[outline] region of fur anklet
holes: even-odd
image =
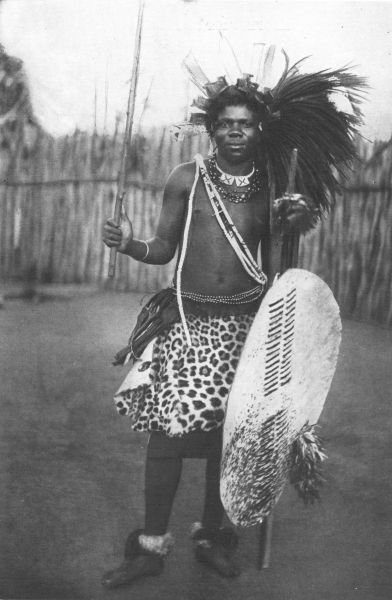
[[[218,529],[206,529],[199,521],[192,524],[190,531],[191,538],[195,541],[196,545],[206,548],[210,548],[215,545],[225,548],[229,548],[234,551],[238,545],[238,536],[232,528],[228,527],[221,527]]]
[[[191,525],[190,532],[190,537],[195,541],[197,545],[208,548],[212,547],[212,542],[208,533],[203,526],[201,522],[196,522]]]
[[[201,522],[195,522],[191,524],[190,531],[189,531],[191,539],[195,539],[195,538],[200,531],[201,530],[203,529],[203,526]]]
[[[147,551],[160,556],[166,556],[171,550],[174,544],[174,540],[172,535],[169,533],[160,536],[154,535],[147,535],[143,534],[139,535],[138,540],[141,547],[142,548]]]

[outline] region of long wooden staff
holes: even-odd
[[[122,209],[122,204],[125,193],[126,174],[125,171],[129,144],[130,146],[135,106],[136,94],[139,72],[141,41],[141,36],[144,6],[145,0],[139,0],[139,7],[135,41],[133,64],[128,101],[126,117],[126,124],[122,150],[120,167],[118,175],[116,196],[113,220],[119,226]],[[117,250],[114,246],[110,250],[110,254],[108,276],[113,277],[115,273]]]
[[[271,511],[264,521],[260,524],[257,563],[258,569],[268,568],[270,563],[273,516],[273,511]],[[281,249],[281,265],[280,272],[283,273],[287,268],[296,266],[298,258],[299,233],[295,233],[285,237]],[[291,155],[288,177],[287,193],[292,195],[295,191],[295,180],[298,156],[298,150],[294,148]]]

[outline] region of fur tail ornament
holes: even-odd
[[[325,480],[322,476],[321,471],[321,464],[327,457],[322,446],[321,440],[316,434],[315,430],[317,426],[311,425],[307,422],[299,432],[292,445],[291,458],[290,481],[294,486],[299,495],[303,500],[306,505],[313,504],[315,501],[320,499],[320,490]]]

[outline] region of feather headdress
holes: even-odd
[[[264,49],[264,59],[259,62],[255,82],[252,75],[246,73],[239,77],[234,85],[248,96],[260,102],[262,116],[262,129],[259,157],[266,165],[271,182],[275,187],[275,194],[280,195],[286,190],[290,159],[293,148],[298,148],[298,165],[295,184],[297,190],[313,199],[319,208],[328,209],[339,187],[339,178],[344,175],[356,153],[355,136],[362,119],[360,105],[366,85],[365,79],[349,72],[347,68],[307,73],[299,72],[305,58],[290,67],[287,55],[282,51],[285,58],[285,67],[278,81],[271,88],[263,84],[271,81],[271,72],[275,48]],[[180,135],[195,128],[196,133],[203,129],[207,121],[206,111],[211,101],[218,96],[230,85],[225,75],[211,83],[191,54],[183,61],[191,79],[204,94],[192,102],[195,109],[184,129],[177,130]]]

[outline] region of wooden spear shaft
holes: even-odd
[[[139,74],[141,43],[141,37],[144,6],[145,0],[139,0],[139,7],[135,41],[134,56],[129,95],[126,116],[126,124],[122,150],[120,167],[118,175],[117,187],[113,220],[118,226],[120,223],[123,198],[125,194],[126,173],[125,172],[129,145],[130,145],[135,107],[136,93]],[[113,277],[115,273],[117,252],[117,248],[113,247],[110,250],[110,254],[108,276]]]
[[[268,568],[270,563],[272,536],[273,512],[272,510],[261,524],[259,530],[258,554],[257,563],[258,569]],[[280,259],[281,266],[280,270],[282,274],[289,266],[296,266],[298,258],[298,252],[299,234],[293,234],[291,237],[287,236],[282,245],[280,250],[281,254]],[[292,195],[295,191],[295,179],[297,167],[298,155],[298,151],[295,147],[291,154],[288,176],[287,193]],[[271,231],[273,231],[272,210],[271,213]]]
[[[285,236],[282,248],[281,265],[280,271],[283,273],[286,269],[296,267],[298,259],[299,233],[292,233]],[[294,194],[295,190],[295,180],[298,158],[298,151],[295,147],[292,151],[288,175],[288,182],[286,192],[288,194]]]

